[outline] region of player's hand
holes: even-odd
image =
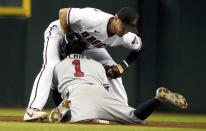
[[[104,66],[106,73],[106,74],[108,78],[113,79],[121,77],[121,75],[124,71],[125,69],[129,67],[129,66],[125,60],[122,60],[124,61],[120,64],[115,65],[111,66],[105,65]]]
[[[110,66],[107,65],[104,65],[104,66],[106,73],[107,77],[111,79],[113,79],[121,77],[121,73],[122,74],[124,70],[120,64],[116,65]]]
[[[120,70],[119,70],[117,65],[110,66],[106,65],[104,65],[104,69],[105,67],[106,74],[109,79],[113,79],[121,77],[121,75]]]

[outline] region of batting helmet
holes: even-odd
[[[83,53],[86,48],[87,50],[88,45],[86,41],[77,33],[76,32],[72,32],[72,33],[65,34],[61,41],[60,42],[59,50],[60,52],[60,59],[62,60],[68,56],[70,54],[75,54],[73,53],[79,54]]]

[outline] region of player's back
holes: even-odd
[[[60,92],[67,88],[68,86],[72,86],[78,84],[87,84],[96,85],[99,87],[103,87],[103,84],[108,84],[106,83],[105,82],[105,71],[102,65],[99,63],[81,54],[72,54],[68,56],[67,57],[67,58],[63,60],[63,61],[56,65],[54,73],[54,79],[56,79],[58,86]]]

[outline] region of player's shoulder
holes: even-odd
[[[75,14],[87,14],[95,11],[94,10],[94,9],[90,7],[86,7],[84,8],[70,8],[70,13]]]
[[[84,19],[90,18],[94,19],[94,18],[96,19],[101,18],[105,18],[103,17],[110,16],[108,17],[114,16],[101,10],[96,8],[90,7],[86,7],[84,8],[71,8],[71,9],[70,13],[73,14],[77,14],[81,16],[82,17],[84,17]]]
[[[104,12],[102,10],[91,7],[85,7],[83,8],[69,8],[72,10],[84,12],[97,12],[99,11]]]

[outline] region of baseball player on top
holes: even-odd
[[[139,17],[135,10],[125,7],[120,9],[117,14],[113,15],[109,14],[97,9],[93,8],[66,8],[60,9],[59,14],[59,20],[52,22],[46,30],[44,34],[44,47],[43,56],[44,62],[41,69],[34,82],[33,87],[28,106],[26,112],[24,116],[24,120],[27,121],[46,118],[48,113],[41,111],[46,103],[47,99],[48,99],[50,87],[51,87],[53,72],[55,65],[61,61],[61,56],[59,56],[59,42],[65,33],[73,31],[78,32],[89,44],[89,48],[83,53],[87,56],[99,62],[105,66],[107,77],[112,79],[109,79],[110,93],[126,105],[128,104],[127,96],[126,92],[122,83],[121,74],[129,67],[131,63],[135,61],[139,53],[142,48],[142,43],[140,37],[136,36],[137,31],[136,27]],[[119,46],[121,45],[131,50],[128,56],[120,64],[116,64],[105,48],[108,47]]]
[[[129,124],[142,124],[151,113],[160,105],[165,102],[173,104],[183,109],[187,109],[187,102],[183,96],[177,93],[173,93],[166,88],[161,87],[156,90],[156,96],[149,99],[145,102],[139,105],[136,109],[131,107],[127,105],[110,94],[106,89],[110,89],[104,67],[99,63],[88,57],[82,54],[87,47],[87,45],[79,34],[72,32],[73,33],[66,34],[63,40],[64,45],[61,49],[64,54],[65,59],[56,65],[54,69],[54,73],[52,82],[53,84],[53,88],[57,90],[60,93],[63,100],[59,106],[53,109],[50,114],[49,121],[52,122],[69,122],[69,123],[90,121],[90,120],[101,123],[109,123],[110,121],[115,122]]]

